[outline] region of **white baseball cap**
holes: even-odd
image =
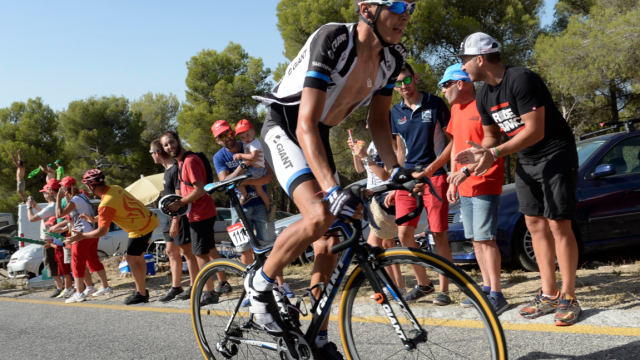
[[[491,53],[495,53],[500,51],[500,46],[498,42],[490,36],[481,32],[477,32],[466,37],[461,44],[460,53],[454,56],[473,55],[478,55]]]

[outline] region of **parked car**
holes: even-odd
[[[22,247],[12,255],[9,263],[7,269],[9,277],[14,278],[29,277],[31,272],[34,276],[41,275],[44,266],[43,261],[42,246],[35,244],[29,244],[26,246]],[[114,223],[111,223],[108,234],[100,238],[98,245],[98,253],[101,261],[114,254],[116,251],[123,252],[126,248],[128,241],[128,233]],[[154,245],[155,241],[164,240],[162,233],[162,227],[158,226],[154,231],[150,240],[150,251]],[[156,209],[149,209],[156,213],[162,225],[165,220],[166,216]],[[100,200],[92,200],[93,205],[96,207]],[[30,224],[37,224],[39,229],[40,222],[34,222]],[[39,231],[35,238],[40,239]]]
[[[640,131],[635,131],[634,124],[640,123],[640,119],[615,124],[612,127],[581,136],[577,146],[580,167],[576,195],[577,199],[576,218],[573,222],[574,232],[578,241],[580,252],[585,253],[640,244],[640,164]],[[532,271],[538,271],[532,243],[531,236],[524,221],[524,216],[518,212],[518,203],[514,184],[503,186],[503,191],[499,213],[497,243],[504,261],[513,261],[525,269]],[[450,208],[448,238],[452,249],[454,261],[461,262],[476,262],[472,243],[464,238],[463,226],[460,215],[460,206],[459,202]],[[624,131],[588,138],[611,129],[625,127]]]

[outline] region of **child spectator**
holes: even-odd
[[[253,125],[248,120],[243,119],[235,127],[236,136],[239,136],[243,144],[244,154],[238,153],[233,156],[234,160],[244,160],[254,162],[246,168],[247,172],[254,179],[258,179],[266,175],[267,171],[264,164],[264,160],[261,157],[262,146],[256,135]],[[254,187],[256,193],[263,201],[268,210],[271,206],[269,197],[263,189],[264,188],[257,186],[259,187]],[[240,199],[241,204],[244,204],[253,198],[247,194],[245,186],[239,186],[238,189],[242,195]]]

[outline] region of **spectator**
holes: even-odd
[[[196,257],[200,270],[210,261],[222,257],[215,246],[214,228],[217,212],[212,199],[204,190],[207,180],[206,167],[198,155],[188,152],[182,147],[178,134],[172,131],[162,133],[161,142],[164,150],[172,157],[178,161],[178,173],[181,185],[182,198],[169,205],[169,211],[176,211],[181,207],[192,203],[191,209],[188,215],[192,245],[192,252]],[[226,274],[218,271],[217,276],[219,282],[214,290],[213,279],[209,278],[205,285],[205,293],[201,301],[201,305],[216,304],[219,300],[219,293],[229,293],[233,290],[226,280]]]
[[[397,227],[395,223],[395,206],[388,207],[383,203],[387,193],[375,196],[371,201],[371,210],[375,223],[380,229],[378,230],[371,226],[369,236],[367,241],[370,245],[379,247],[385,249],[391,248],[396,246],[395,238],[397,231]],[[390,173],[386,170],[382,161],[373,142],[372,141],[366,151],[364,147],[364,142],[359,140],[354,144],[349,137],[348,144],[352,151],[354,159],[354,165],[357,172],[361,173],[366,170],[367,172],[367,183],[366,188],[369,189],[388,183],[390,178]],[[388,266],[385,268],[393,280],[401,295],[406,295],[406,288],[401,272],[400,266],[398,264]],[[383,289],[388,297],[390,294],[385,286]],[[375,293],[371,298],[375,298]]]
[[[56,217],[60,218],[69,215],[71,220],[69,224],[69,229],[72,236],[67,238],[64,243],[72,245],[72,271],[74,275],[76,287],[76,293],[65,302],[69,303],[86,301],[86,296],[92,295],[97,296],[110,294],[114,291],[108,284],[106,273],[97,253],[99,237],[106,235],[106,232],[97,236],[83,236],[83,233],[93,233],[93,225],[81,217],[81,214],[93,215],[93,207],[88,198],[80,193],[76,185],[76,181],[72,176],[67,176],[60,181],[61,188],[57,195],[56,206]],[[92,274],[97,272],[101,282],[101,288],[96,290],[91,281],[91,276],[86,274],[86,266]],[[67,204],[62,208],[62,198],[66,198]],[[87,280],[86,288],[82,291],[82,284]]]
[[[12,159],[17,169],[16,171],[17,191],[19,194],[24,204],[27,200],[25,192],[26,190],[26,183],[24,179],[26,169],[24,163],[21,159],[21,149],[17,149],[17,158],[18,158],[17,162],[11,150],[10,153]]]
[[[62,165],[61,164],[61,160],[57,159],[54,163],[57,168],[56,171],[56,179],[61,180],[64,178],[64,169]]]
[[[47,183],[50,179],[56,179],[56,169],[55,171],[52,167],[54,166],[51,164],[47,164],[46,168],[41,165],[39,165],[41,171],[45,172],[46,174],[46,179]]]
[[[246,160],[245,166],[247,166],[246,172],[254,179],[258,179],[266,175],[267,173],[262,155],[262,146],[260,142],[256,137],[256,134],[252,124],[248,120],[243,119],[236,125],[235,136],[239,136],[241,140],[240,146],[243,146],[243,153],[237,153],[233,154],[233,160]],[[253,188],[256,194],[261,198],[269,213],[273,210],[275,216],[275,207],[271,209],[271,203],[265,188],[258,186]],[[246,190],[244,186],[239,186],[238,189],[242,195],[240,201],[242,205],[253,197],[248,198]],[[274,219],[270,217],[270,222]]]
[[[444,132],[450,120],[450,112],[441,98],[417,90],[418,77],[409,64],[405,64],[394,87],[401,95],[403,100],[391,109],[392,133],[396,135],[398,147],[397,156],[399,163],[406,168],[426,167],[425,175],[430,178],[440,198],[445,199],[448,186],[446,179],[446,172],[443,166],[449,160],[451,143],[445,148],[445,142],[448,135]],[[429,228],[433,236],[438,254],[450,260],[452,256],[446,233],[448,229],[448,202],[439,200],[426,188],[423,197],[428,216]],[[417,205],[416,200],[407,190],[391,191],[386,199],[386,206],[396,205],[396,216],[399,218],[413,211]],[[424,268],[416,265],[411,265],[419,283],[405,297],[405,301],[415,301],[435,291]],[[418,217],[398,227],[398,235],[403,246],[417,247],[414,237],[415,229],[419,221]],[[440,291],[434,301],[435,305],[447,305],[452,302],[448,292],[448,280],[444,275],[440,275]]]
[[[463,166],[455,163],[453,155],[451,165],[452,171],[447,179],[449,186],[447,198],[450,203],[455,203],[458,199],[458,192],[461,205],[461,212],[466,239],[472,239],[477,262],[480,268],[483,280],[483,290],[489,299],[497,314],[503,313],[509,306],[502,293],[500,281],[501,267],[501,255],[496,243],[498,214],[504,179],[504,164],[502,158],[495,162],[486,174],[482,176],[471,175],[475,169],[475,165]],[[468,148],[466,141],[482,142],[484,134],[480,116],[477,110],[474,86],[468,74],[461,70],[461,63],[448,68],[439,84],[447,100],[451,105],[451,120],[446,130],[453,138],[452,154],[458,149]],[[460,303],[464,307],[474,307],[473,303],[468,298]]]
[[[172,218],[168,217],[163,232],[166,244],[166,252],[169,259],[172,275],[172,288],[164,295],[158,299],[161,302],[171,301],[175,298],[185,300],[190,297],[191,287],[199,270],[198,264],[192,252],[192,248],[190,235],[188,218],[185,215],[177,218]],[[175,161],[163,150],[161,142],[158,138],[152,142],[150,152],[155,163],[162,165],[165,169],[163,182],[165,195],[174,194],[181,195],[180,184],[178,177],[178,167]],[[190,284],[188,291],[184,291],[181,286],[181,281],[183,265],[182,258],[180,252],[184,255],[189,270]]]
[[[469,142],[473,147],[456,154],[456,161],[463,164],[479,162],[473,174],[484,175],[498,158],[515,153],[519,154],[516,169],[516,191],[520,206],[519,211],[525,215],[525,222],[532,237],[534,252],[541,273],[542,287],[532,302],[520,310],[520,316],[531,319],[556,311],[555,324],[559,326],[575,324],[582,310],[575,296],[575,285],[578,260],[578,248],[571,222],[575,216],[578,169],[578,156],[572,131],[554,103],[551,94],[541,77],[527,68],[502,65],[500,57],[500,45],[485,33],[475,33],[464,39],[461,47],[462,69],[468,72],[472,81],[485,81],[477,96],[477,107],[482,119],[484,135],[482,146],[474,142]],[[562,292],[558,291],[555,273],[556,259],[562,276]],[[502,145],[501,129],[511,139]]]
[[[236,141],[234,131],[226,121],[220,119],[211,127],[216,142],[223,147],[214,155],[213,162],[218,176],[221,181],[231,179],[243,174],[250,169],[246,165],[262,157],[262,150],[257,150],[256,156],[251,159],[241,160],[234,155],[242,154],[249,148]],[[266,205],[261,197],[253,196],[253,198],[242,205],[245,215],[256,233],[257,240],[268,243],[274,242],[276,237],[274,223],[269,217]],[[272,180],[271,169],[265,168],[266,174],[258,179],[253,178],[244,181],[246,189],[249,193],[253,192],[255,187],[261,188],[266,193],[267,189],[266,185]],[[241,262],[246,265],[253,263],[253,251],[251,244],[247,243],[235,249],[241,254]],[[295,297],[289,286],[284,281],[283,275],[278,275],[277,280],[279,285],[284,294],[290,298]],[[231,211],[232,218],[231,223],[235,224],[239,222],[239,217],[233,207]],[[250,306],[250,301],[247,295],[241,306]]]
[[[52,245],[54,238],[46,234],[49,230],[50,224],[48,223],[51,217],[55,222],[55,198],[49,195],[49,189],[56,193],[60,187],[60,182],[54,179],[50,179],[40,192],[42,192],[44,197],[48,204],[45,208],[41,209],[38,205],[37,202],[30,198],[27,202],[27,214],[29,222],[41,221],[41,238],[46,244],[42,246],[43,254],[43,261],[48,273],[54,280],[56,288],[50,296],[52,298],[58,297],[64,290],[62,280],[58,271],[58,266],[56,258],[55,249]],[[65,278],[66,285],[70,288],[71,280],[68,273],[69,281]],[[35,215],[33,209],[38,211]]]

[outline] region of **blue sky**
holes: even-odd
[[[182,102],[185,97],[186,61],[204,48],[222,50],[231,41],[241,44],[250,55],[262,58],[266,66],[274,70],[278,63],[287,61],[282,54],[284,45],[276,26],[276,0],[263,0],[225,1],[219,0],[195,1],[19,1],[3,0],[0,15],[0,31],[3,51],[0,57],[0,108],[8,107],[13,101],[22,101],[39,96],[56,111],[67,107],[69,102],[94,96],[116,95],[136,99],[148,92],[176,94]],[[543,17],[543,25],[550,22],[556,0],[547,0],[546,13]]]

